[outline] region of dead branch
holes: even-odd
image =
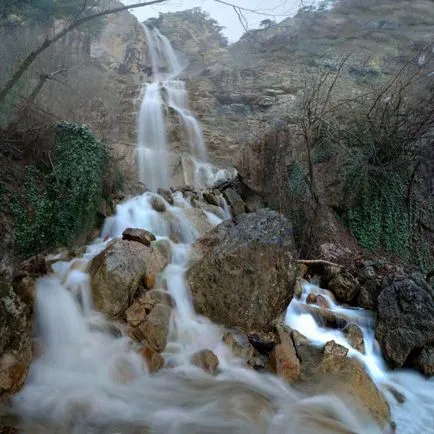
[[[297,260],[296,263],[304,264],[308,265],[317,264],[333,266],[341,268],[343,268],[343,265],[337,264],[326,260],[318,259],[314,259],[312,260]]]

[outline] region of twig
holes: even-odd
[[[319,259],[316,259],[312,260],[297,260],[296,263],[305,264],[307,265],[312,264],[318,264],[334,266],[338,267],[343,268],[343,265],[338,264],[325,260]]]

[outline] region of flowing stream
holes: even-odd
[[[38,280],[36,301],[37,333],[42,345],[41,355],[34,360],[24,389],[15,397],[14,404],[24,423],[31,423],[27,432],[110,433],[276,433],[381,433],[379,428],[360,418],[339,399],[331,396],[305,397],[275,376],[257,372],[244,366],[244,362],[236,358],[221,340],[224,330],[206,319],[196,315],[184,276],[188,265],[192,243],[200,236],[188,214],[193,205],[179,192],[174,194],[174,204],[170,204],[155,192],[158,187],[169,187],[170,181],[165,104],[173,108],[187,129],[192,153],[206,173],[201,182],[210,184],[223,175],[206,163],[206,151],[199,124],[188,110],[186,90],[182,82],[174,79],[182,70],[168,40],[156,30],[145,28],[149,44],[154,81],[146,85],[138,118],[139,128],[138,150],[141,180],[152,189],[143,195],[131,198],[118,205],[114,216],[107,218],[99,239],[87,247],[84,257],[69,262],[59,261],[53,265],[54,273]],[[125,335],[113,332],[115,326],[94,310],[86,264],[128,227],[145,229],[170,245],[170,262],[157,280],[157,288],[165,286],[176,303],[172,316],[168,344],[162,356],[170,367],[150,376],[142,358],[137,354],[135,344]],[[350,348],[349,356],[359,358],[390,403],[399,434],[434,433],[434,383],[413,372],[387,370],[373,337],[374,318],[366,311],[338,307],[329,293],[306,282],[301,300],[293,300],[287,311],[286,323],[303,334],[315,344],[321,345],[332,339]],[[352,318],[364,331],[366,354],[362,354],[351,348],[341,331],[322,328],[302,307],[309,292],[323,294],[332,309]],[[218,356],[220,373],[214,378],[190,363],[193,352],[208,348]],[[206,217],[213,226],[230,217],[226,206],[219,215],[207,212]],[[165,204],[166,212],[161,214],[153,209],[152,202],[156,195]],[[388,388],[390,384],[406,398],[400,405]],[[56,426],[57,431],[38,427],[38,423]],[[335,428],[322,424],[324,420],[336,422]],[[170,241],[174,230],[179,242]],[[323,417],[311,418],[314,411]]]

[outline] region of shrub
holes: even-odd
[[[14,240],[17,253],[28,256],[59,245],[69,245],[77,234],[84,233],[92,228],[95,221],[95,212],[101,197],[101,189],[106,159],[106,150],[103,144],[97,140],[85,126],[66,123],[59,123],[56,128],[56,138],[52,167],[48,170],[42,170],[30,165],[27,170],[27,178],[23,195],[12,202],[11,207],[15,220]]]

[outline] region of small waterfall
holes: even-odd
[[[207,164],[207,153],[201,126],[189,108],[187,91],[184,82],[176,78],[182,73],[182,68],[168,39],[155,28],[151,29],[143,25],[149,49],[149,57],[152,69],[152,82],[144,84],[141,97],[141,101],[138,119],[138,139],[136,155],[140,182],[144,183],[151,191],[155,191],[159,187],[168,188],[172,182],[169,171],[170,152],[167,135],[168,119],[168,108],[176,113],[185,132],[188,142],[188,148],[195,164]],[[200,181],[193,180],[194,185],[198,185]]]

